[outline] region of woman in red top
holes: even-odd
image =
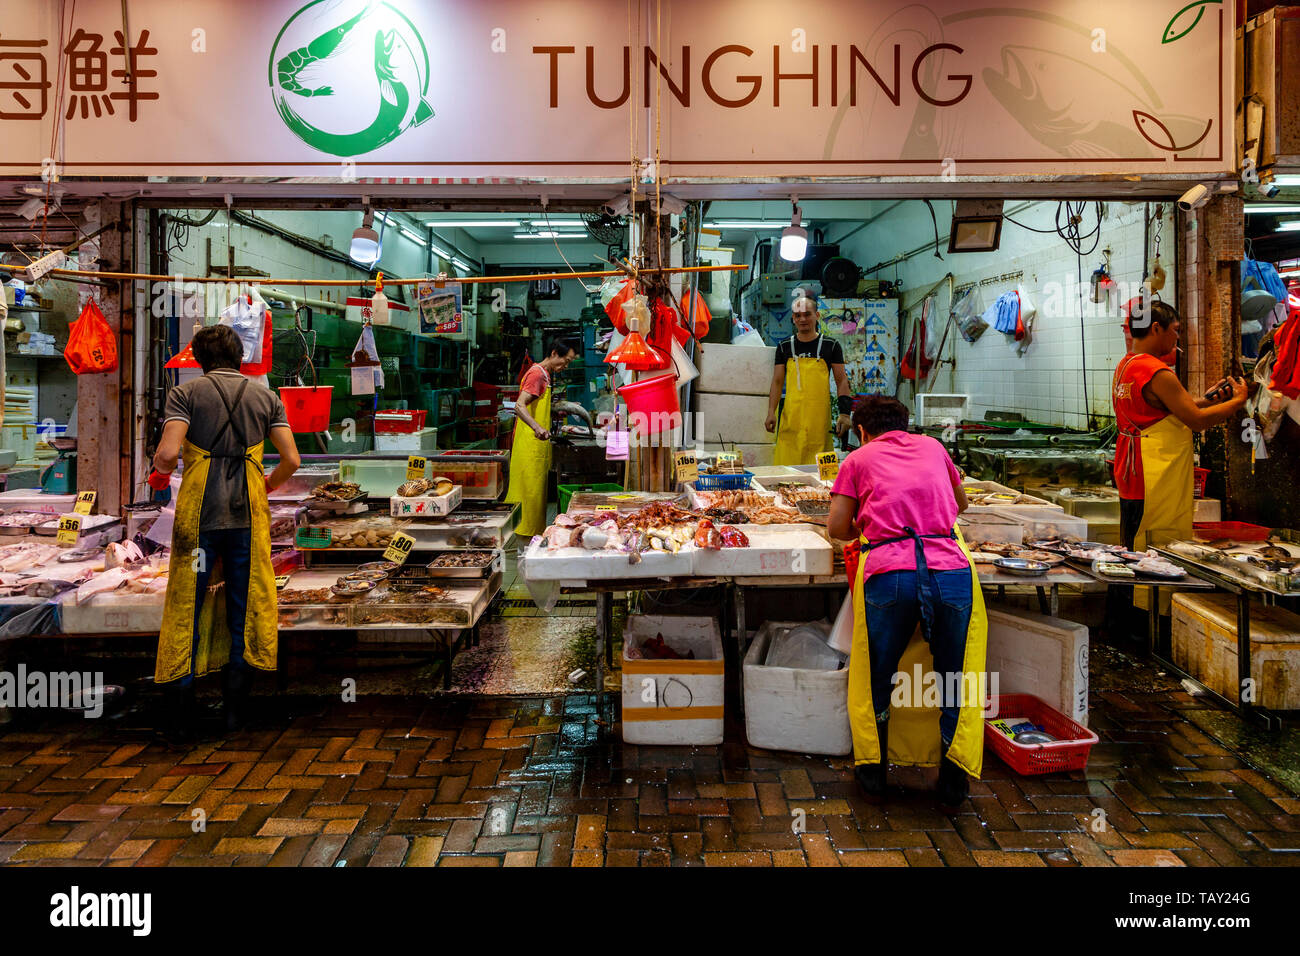
[[[1192,434],[1229,420],[1249,397],[1245,381],[1240,379],[1222,380],[1204,398],[1193,398],[1161,357],[1175,350],[1180,330],[1180,317],[1169,304],[1153,300],[1146,309],[1134,308],[1130,324],[1134,348],[1117,366],[1113,386],[1113,404],[1119,433],[1116,446],[1115,479],[1121,500],[1121,535],[1126,547],[1137,550],[1191,535],[1193,511],[1192,474]],[[1210,398],[1229,386],[1232,397],[1218,403]]]

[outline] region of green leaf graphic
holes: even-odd
[[[1192,31],[1202,19],[1205,6],[1210,3],[1222,4],[1222,0],[1196,0],[1177,12],[1168,23],[1162,37],[1162,44],[1170,43],[1182,38]],[[1187,26],[1179,32],[1174,32],[1177,22],[1192,10],[1195,10],[1195,16]]]

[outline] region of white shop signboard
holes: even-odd
[[[82,0],[61,28],[58,2],[7,0],[0,35],[0,174],[83,176],[404,177],[490,179],[626,178],[630,162],[628,109],[637,110],[638,156],[653,157],[656,121],[662,128],[661,155],[669,178],[824,176],[1174,175],[1228,172],[1231,167],[1232,7],[1212,0],[1024,0],[985,5],[964,0],[808,0],[727,0],[646,4],[633,25],[624,0],[313,0],[132,0],[127,37],[118,0]],[[66,122],[51,156],[55,117]]]

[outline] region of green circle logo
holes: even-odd
[[[290,130],[311,147],[336,156],[349,157],[372,152],[433,117],[434,111],[425,98],[429,81],[429,60],[424,41],[409,19],[391,3],[356,0],[314,0],[294,13],[277,35],[268,59],[268,80],[277,112]]]

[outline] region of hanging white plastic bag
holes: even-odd
[[[374,337],[373,328],[369,325],[364,325],[352,353],[352,362],[356,361],[358,352],[369,358],[374,364],[370,366],[360,366],[352,365],[352,378],[353,394],[374,394],[375,390],[383,388],[385,383],[384,376]],[[357,391],[358,381],[358,373],[362,373],[362,378],[369,373],[372,386],[369,391]]]
[[[674,336],[671,343],[670,354],[673,364],[679,388],[698,377],[699,373],[697,368],[684,348]]]
[[[985,310],[983,298],[978,285],[974,285],[957,297],[950,308],[950,314],[957,324],[958,329],[964,340],[969,343],[975,343],[988,327],[988,322],[982,317]]]
[[[235,301],[220,313],[219,322],[232,328],[239,337],[243,350],[242,363],[252,363],[261,361],[266,304],[262,300],[248,293],[241,293]]]
[[[182,475],[180,467],[172,473],[169,481],[170,499],[160,512],[158,517],[146,533],[144,538],[164,547],[170,547],[175,517],[175,504],[179,493]]]
[[[846,595],[841,607],[832,626],[830,634],[827,639],[827,644],[833,649],[846,656],[851,655],[853,641],[854,615],[851,589]]]

